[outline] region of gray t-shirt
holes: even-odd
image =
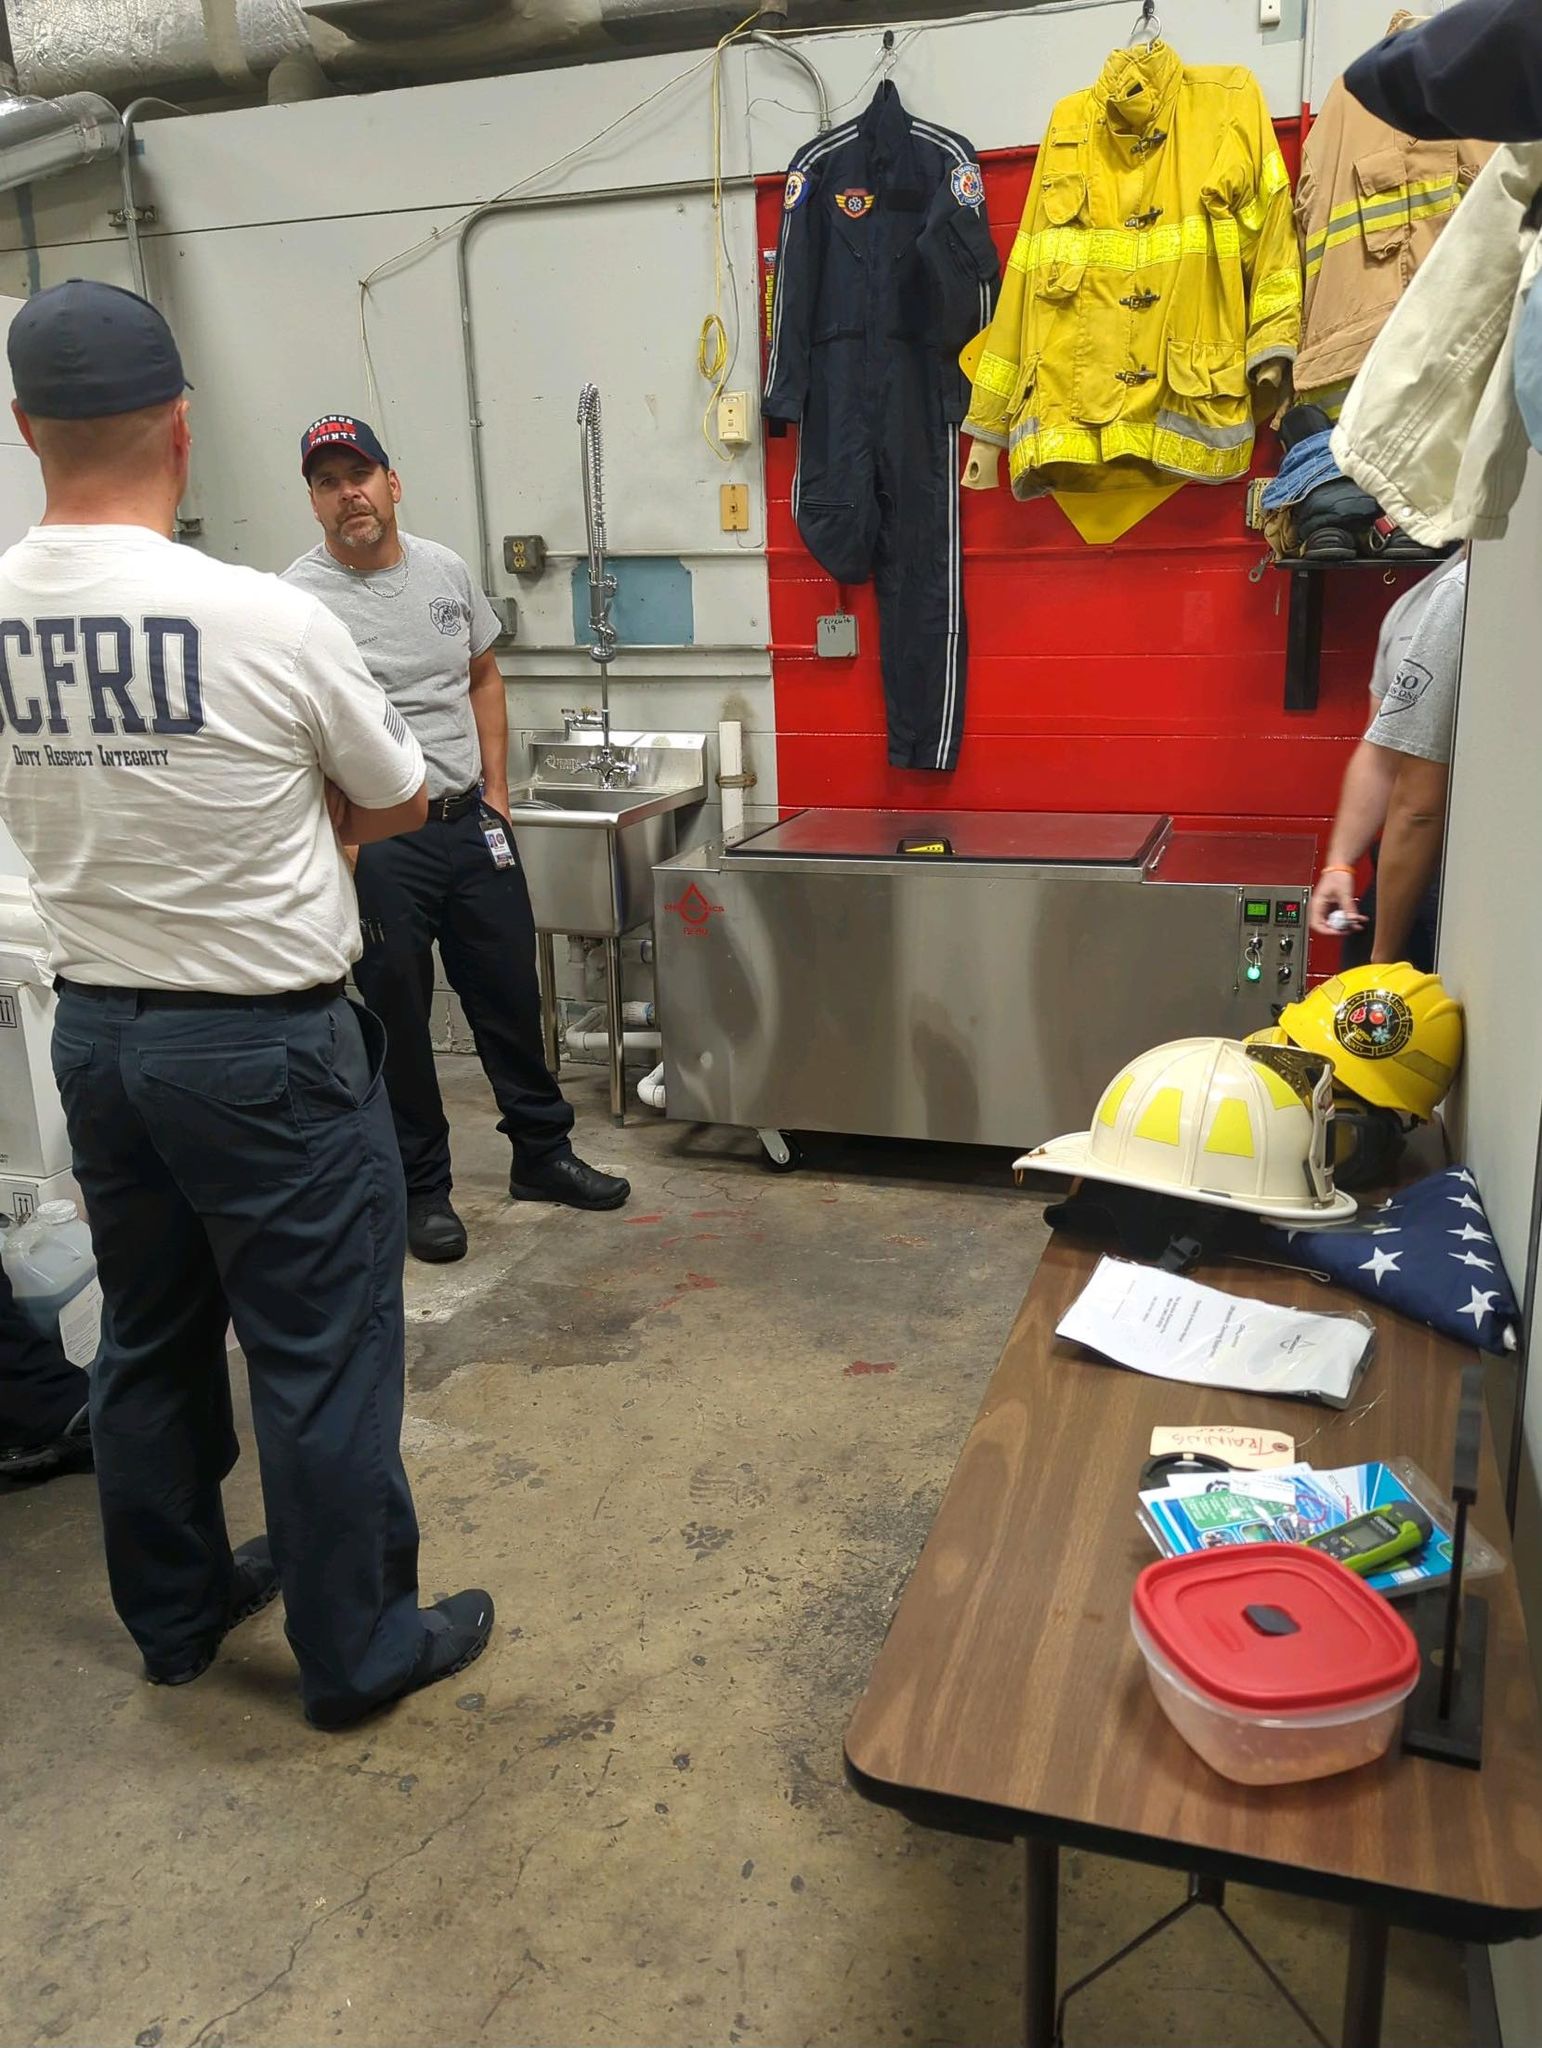
[[[346,626],[372,676],[406,720],[425,757],[429,798],[466,791],[479,781],[482,758],[469,695],[469,661],[492,646],[501,631],[499,620],[464,562],[449,548],[402,532],[403,562],[392,569],[360,574],[335,560],[321,543],[285,570],[283,579],[321,600]]]
[[[1451,756],[1465,604],[1467,563],[1465,555],[1451,561],[1398,600],[1384,619],[1370,690],[1377,707],[1365,737],[1379,747],[1445,764]]]

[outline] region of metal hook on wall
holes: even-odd
[[[1141,14],[1130,35],[1129,46],[1134,47],[1142,42],[1148,46],[1161,36],[1161,23],[1156,11],[1155,0],[1142,0]]]
[[[885,81],[890,78],[897,58],[894,32],[891,28],[884,31],[882,41],[882,76]]]

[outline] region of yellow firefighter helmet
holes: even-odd
[[[1386,1185],[1391,1179],[1405,1147],[1406,1120],[1394,1111],[1369,1104],[1335,1078],[1331,1155],[1336,1187],[1354,1192]],[[1286,1046],[1292,1042],[1277,1024],[1249,1034],[1245,1044]]]
[[[1370,965],[1342,972],[1281,1011],[1278,1025],[1295,1045],[1330,1058],[1338,1081],[1369,1104],[1427,1121],[1451,1086],[1461,1062],[1463,1047],[1462,1006],[1448,995],[1439,978],[1407,963]]]
[[[1129,1063],[1102,1094],[1090,1131],[1068,1134],[1031,1150],[1016,1162],[1017,1169],[1086,1177],[1310,1227],[1343,1221],[1355,1213],[1355,1199],[1335,1188],[1331,1159],[1332,1067],[1324,1057],[1289,1046],[1244,1045],[1240,1041],[1211,1037],[1174,1041],[1154,1048]]]

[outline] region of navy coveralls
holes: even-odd
[[[801,422],[793,507],[801,535],[816,559],[840,583],[876,582],[891,766],[937,770],[955,767],[963,728],[967,652],[958,497],[959,433],[970,393],[956,356],[989,323],[1000,265],[986,223],[980,169],[968,140],[907,114],[892,84],[885,80],[863,115],[805,144],[789,166],[774,283],[773,320],[763,411],[769,420]]]

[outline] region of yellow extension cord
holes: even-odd
[[[724,50],[760,17],[759,7],[719,41],[714,52],[711,79],[712,150],[712,194],[714,310],[702,323],[697,346],[697,369],[712,388],[702,422],[703,437],[716,456],[725,463],[733,461],[735,451],[722,445],[713,428],[714,417],[732,367],[725,324],[723,318],[722,130],[721,117],[721,63]]]

